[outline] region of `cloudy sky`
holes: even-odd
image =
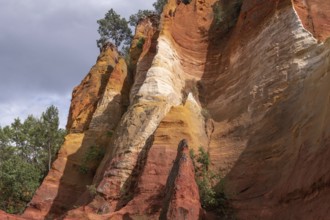
[[[16,116],[25,119],[27,115],[32,114],[39,116],[46,108],[52,104],[58,107],[60,111],[61,127],[65,127],[73,87],[79,84],[95,62],[98,54],[96,43],[98,37],[96,21],[104,16],[109,9],[113,8],[120,14],[126,17],[140,9],[151,9],[154,0],[0,0],[0,125],[4,126],[10,124]]]

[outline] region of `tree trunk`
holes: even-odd
[[[51,167],[51,145],[49,141],[48,146],[48,171],[50,171]]]

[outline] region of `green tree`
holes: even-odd
[[[17,155],[13,155],[6,160],[1,162],[0,169],[0,208],[10,213],[15,213],[22,212],[26,205],[26,203],[30,201],[32,197],[34,192],[40,184],[41,176],[41,172],[33,164],[26,161]]]
[[[58,128],[59,124],[58,109],[53,106],[49,106],[39,119],[32,115],[28,116],[23,123],[18,117],[10,126],[0,127],[0,208],[11,213],[19,213],[23,211],[27,202],[31,200],[33,194],[50,168],[51,163],[56,159],[55,156],[64,139],[65,130]]]
[[[167,0],[158,0],[154,3],[153,4],[153,5],[155,9],[156,13],[160,15],[162,13],[163,9],[167,2]]]
[[[98,32],[100,35],[100,39],[97,40],[97,45],[100,49],[101,48],[111,39],[118,48],[121,44],[125,45],[130,45],[132,36],[132,32],[128,25],[128,21],[124,18],[123,18],[112,9],[111,9],[106,13],[104,18],[97,21],[99,25]]]
[[[135,14],[131,15],[129,18],[129,22],[130,26],[135,27],[141,19],[143,19],[151,15],[155,14],[155,11],[149,10],[140,10]]]
[[[10,146],[11,136],[11,130],[9,126],[7,126],[3,128],[0,127],[0,166],[1,164],[1,163],[9,158],[13,155],[15,151],[14,147]]]
[[[139,10],[137,13],[130,16],[128,21],[115,12],[112,8],[106,13],[104,18],[97,20],[98,25],[99,23],[98,33],[100,34],[100,38],[97,41],[97,46],[101,49],[107,42],[111,41],[118,47],[122,47],[122,55],[127,56],[127,52],[130,45],[133,37],[131,28],[135,28],[141,18],[142,19],[153,14],[161,15],[163,8],[167,2],[167,0],[158,0],[153,4],[155,11],[149,10]]]
[[[45,150],[42,152],[47,152],[47,159],[46,159],[48,166],[48,172],[51,168],[51,165],[55,158],[53,156],[56,154],[63,142],[63,138],[64,138],[66,132],[62,129],[59,129],[59,118],[58,114],[59,114],[58,110],[55,106],[51,105],[53,106],[48,107],[44,113],[42,113],[38,129],[37,129],[39,133],[38,138],[35,143],[37,144]]]

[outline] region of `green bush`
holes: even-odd
[[[208,209],[216,208],[218,204],[216,198],[216,193],[211,184],[211,180],[207,173],[203,173],[202,176],[197,179],[197,181],[196,181],[199,188],[200,197],[201,201],[201,204],[203,208]]]
[[[197,158],[197,162],[201,164],[204,171],[205,170],[207,171],[210,164],[210,161],[208,153],[203,149],[205,148],[200,147],[199,150],[199,154]]]
[[[145,38],[144,37],[140,37],[137,43],[137,47],[140,49],[142,49],[145,42]]]
[[[196,176],[196,182],[199,188],[200,197],[201,201],[202,207],[206,209],[211,209],[215,208],[218,204],[217,203],[216,193],[214,189],[213,188],[213,182],[217,181],[217,176],[213,175],[210,171],[208,171],[210,163],[209,155],[208,154],[204,149],[205,148],[200,147],[198,151],[199,151],[199,155],[195,156],[193,150],[190,151],[190,155],[192,156],[193,162],[195,164]]]
[[[90,170],[89,166],[88,165],[90,162],[102,160],[101,159],[104,157],[105,151],[104,149],[97,146],[92,146],[86,151],[82,160],[82,164],[78,167],[79,172],[82,174],[87,174]]]
[[[91,185],[87,185],[86,187],[90,195],[93,197],[96,195],[97,195],[97,190],[95,185],[93,184]]]
[[[91,170],[84,164],[82,165],[80,165],[78,169],[81,174],[86,174]]]
[[[105,151],[104,153],[104,149],[97,146],[91,146],[86,153],[84,158],[83,160],[87,162],[95,160],[99,160],[103,158]]]
[[[199,190],[201,204],[204,209],[208,211],[212,211],[216,212],[220,216],[225,216],[230,219],[232,213],[231,209],[228,204],[228,199],[225,193],[224,184],[224,179],[222,179],[220,174],[215,174],[209,170],[210,161],[208,153],[201,147],[199,149],[199,154],[196,156],[192,148],[190,151],[190,156],[193,162],[195,170],[195,174],[196,182],[198,186]]]
[[[26,162],[18,156],[15,155],[5,161],[1,162],[0,169],[0,198],[0,209],[7,211],[9,213],[20,213],[24,211],[27,202],[31,200],[34,193],[38,186],[39,186],[42,175],[40,171],[34,164]]]
[[[113,130],[109,130],[106,132],[106,136],[111,137],[113,136],[114,131]]]

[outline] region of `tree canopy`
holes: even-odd
[[[131,29],[129,28],[127,20],[123,18],[112,9],[110,9],[106,14],[104,18],[97,21],[99,25],[98,33],[100,34],[100,39],[97,40],[97,44],[100,49],[106,42],[110,40],[110,39],[114,41],[114,44],[118,47],[123,44],[125,45],[130,44],[130,40],[132,33]]]
[[[150,15],[155,14],[155,11],[149,10],[140,10],[135,14],[131,15],[129,18],[129,22],[130,26],[134,27],[138,24],[139,20],[144,18]]]
[[[158,14],[161,14],[165,5],[166,5],[167,1],[168,0],[157,0],[154,4],[153,2],[153,6],[155,10]]]
[[[59,128],[58,108],[51,106],[38,118],[32,115],[28,116],[22,123],[18,117],[10,126],[0,127],[0,208],[10,213],[19,213],[23,211],[27,202],[32,198],[34,192],[40,184],[42,180],[49,171],[51,163],[56,159],[55,155],[63,142],[66,131]]]
[[[107,42],[111,41],[119,48],[121,47],[127,50],[131,43],[133,37],[132,34],[132,29],[135,28],[141,18],[143,18],[152,14],[161,14],[164,6],[167,2],[167,0],[157,0],[153,5],[155,10],[140,10],[135,14],[131,15],[128,20],[122,17],[118,14],[112,8],[106,13],[104,18],[97,20],[98,25],[99,23],[98,33],[100,34],[100,38],[97,41],[97,47],[102,48]]]

